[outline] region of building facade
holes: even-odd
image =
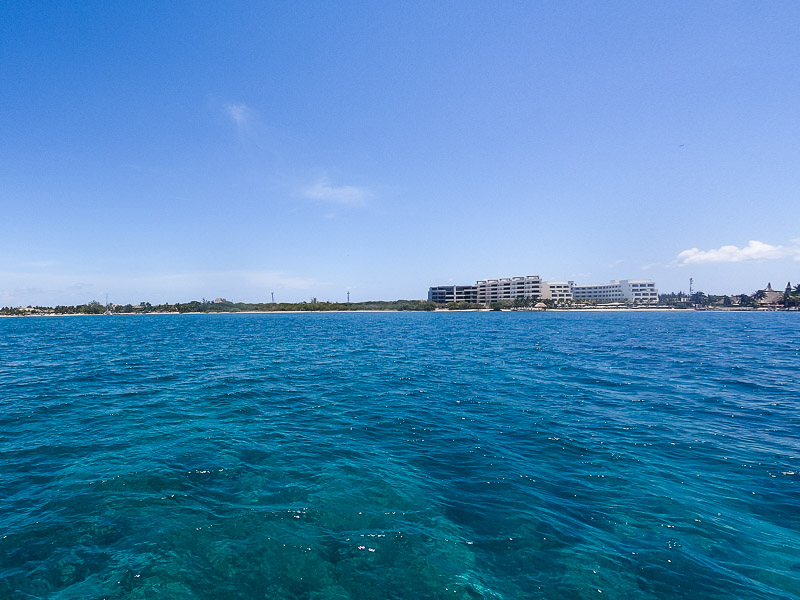
[[[658,292],[653,281],[649,280],[613,280],[608,283],[602,284],[572,284],[572,295],[573,299],[590,300],[604,302],[623,302],[658,303]]]
[[[542,281],[538,275],[529,275],[516,277],[479,280],[474,286],[462,285],[437,286],[429,288],[428,300],[442,304],[452,302],[480,303],[485,305],[504,300],[514,300],[518,298],[543,299],[550,299],[560,302],[572,300],[586,300],[598,302],[643,303],[653,304],[658,302],[658,291],[653,280],[614,280],[604,284],[576,284],[572,281]]]
[[[519,276],[517,277],[481,280],[476,282],[477,292],[477,302],[487,305],[500,300],[513,300],[517,298],[540,298],[542,293],[542,282],[538,275]]]
[[[477,287],[474,285],[451,285],[447,286],[437,286],[429,288],[428,297],[428,301],[443,303],[457,302],[462,303],[478,303],[478,298]]]
[[[570,300],[573,298],[572,289],[574,282],[570,281],[550,281],[546,282],[542,282],[542,299],[552,299],[558,301]]]

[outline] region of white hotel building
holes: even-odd
[[[539,276],[534,275],[516,277],[481,280],[476,282],[477,294],[477,299],[478,303],[487,304],[500,300],[510,299],[512,300],[519,297],[528,298],[541,297],[542,293],[542,282]]]
[[[558,301],[568,300],[572,299],[572,290],[573,282],[569,281],[552,281],[548,282],[543,282],[541,299],[552,299]]]
[[[574,299],[599,302],[654,303],[658,302],[658,292],[652,280],[613,280],[606,284],[576,284],[572,281],[542,281],[538,275],[529,275],[516,277],[480,280],[473,286],[436,286],[429,289],[427,300],[439,303],[456,302],[467,302],[488,305],[499,300],[513,300],[517,298],[536,298],[566,301]]]
[[[652,303],[658,302],[658,292],[653,281],[649,280],[613,280],[606,284],[572,284],[572,299],[593,300],[607,302],[629,302]]]

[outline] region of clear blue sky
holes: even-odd
[[[10,2],[0,3],[0,305],[75,303],[91,301],[180,301],[221,296],[242,301],[329,299],[423,298],[429,286],[524,274],[589,283],[626,278],[653,278],[662,292],[687,290],[689,277],[706,293],[751,292],[770,281],[777,287],[800,280],[800,5],[796,2],[95,2]]]

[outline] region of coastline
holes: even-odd
[[[64,313],[60,314],[46,313],[15,315],[0,315],[0,318],[61,317],[132,317],[139,316],[224,315],[315,314],[355,314],[382,313],[425,313],[448,314],[471,313],[632,313],[640,312],[655,313],[762,313],[785,312],[800,312],[795,309],[741,308],[710,308],[706,309],[653,307],[627,308],[594,308],[557,308],[542,310],[523,310],[503,309],[499,310],[485,309],[468,309],[460,310],[438,309],[431,311],[421,311],[389,309],[385,310],[324,310],[240,311],[188,312],[153,312],[98,314],[76,313]]]

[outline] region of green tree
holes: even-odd
[[[690,300],[693,303],[700,306],[707,306],[709,303],[709,299],[707,295],[701,291],[693,293]]]
[[[739,302],[741,307],[754,307],[756,304],[755,297],[747,294],[739,294]]]
[[[490,303],[490,309],[494,311],[499,311],[505,309],[511,308],[513,303],[509,300],[501,300]]]

